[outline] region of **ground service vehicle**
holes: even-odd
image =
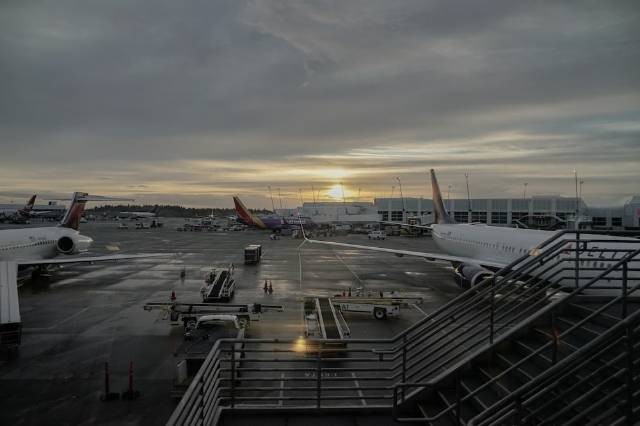
[[[383,231],[375,230],[377,231],[372,231],[368,233],[368,239],[372,240],[384,240],[386,237],[386,233]]]
[[[260,245],[253,244],[245,247],[244,252],[244,264],[256,264],[260,262],[262,253],[262,246]]]

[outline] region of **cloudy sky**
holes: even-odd
[[[522,196],[524,182],[528,182],[528,194],[573,195],[573,168],[582,176],[584,197],[588,204],[620,204],[632,194],[640,194],[640,1],[533,2],[529,1],[297,1],[53,0],[47,1],[7,0],[0,2],[0,200],[18,199],[34,192],[51,197],[79,190],[108,195],[130,195],[140,202],[162,202],[214,207],[231,206],[231,194],[242,194],[252,207],[270,206],[267,187],[279,188],[287,205],[295,206],[301,188],[304,200],[311,200],[311,185],[324,199],[336,194],[336,185],[343,181],[347,197],[388,196],[400,176],[405,196],[431,196],[426,171],[437,168],[442,186],[453,185],[454,196],[464,196],[464,172],[469,173],[472,197]]]

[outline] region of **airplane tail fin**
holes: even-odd
[[[34,194],[30,199],[26,205],[25,204],[24,210],[29,211],[31,211],[35,203],[36,198],[36,194]]]
[[[432,188],[433,194],[433,201],[435,217],[435,222],[439,224],[454,223],[444,206],[443,200],[434,169],[430,170]]]
[[[73,229],[78,231],[81,216],[82,216],[87,201],[88,195],[87,193],[75,192],[72,199],[71,203],[68,208],[59,226]]]
[[[258,217],[251,213],[237,196],[234,196],[233,198],[236,211],[239,217],[248,225],[252,225],[261,228],[266,228],[266,225]]]
[[[29,214],[32,210],[35,203],[36,195],[37,194],[34,194],[23,208],[19,210],[19,214],[24,215],[29,215]]]

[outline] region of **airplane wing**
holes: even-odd
[[[151,253],[149,254],[122,254],[98,256],[74,256],[46,259],[33,259],[17,260],[17,264],[26,266],[39,265],[71,264],[76,263],[89,263],[105,261],[112,261],[134,259],[169,256],[172,254],[166,253]]]
[[[360,245],[327,241],[306,239],[305,237],[305,242],[341,247],[354,249],[374,251],[394,254],[400,256],[411,256],[424,258],[425,260],[432,261],[443,261],[455,263],[466,263],[478,265],[490,268],[502,268],[507,265],[489,261],[481,261],[477,259],[465,257],[455,256],[439,253],[420,252],[380,247]]]

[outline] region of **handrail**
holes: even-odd
[[[510,403],[513,403],[524,395],[551,378],[555,377],[561,372],[570,368],[576,362],[581,360],[593,350],[598,349],[601,344],[605,343],[622,330],[626,330],[630,326],[634,325],[640,321],[640,310],[620,320],[617,324],[610,328],[604,333],[583,346],[580,351],[574,352],[519,388],[513,391],[508,395],[488,408],[484,411],[473,418],[468,423],[469,426],[475,425],[478,421]]]
[[[540,317],[562,305],[566,304],[570,300],[593,284],[612,272],[618,270],[621,265],[626,263],[640,254],[640,249],[628,254],[599,275],[570,293],[565,297],[538,310],[506,333],[502,335],[492,344],[479,348],[464,359],[449,367],[447,370],[425,382],[420,382],[420,386],[415,383],[403,383],[395,385],[404,388],[409,387],[424,388],[433,387],[440,381],[466,365],[470,359],[474,359],[486,352],[493,350],[514,335],[518,333],[535,319]],[[502,376],[499,375],[464,397],[461,402],[478,393],[491,383],[495,382]],[[591,314],[588,318],[602,311],[607,307],[612,305],[622,300],[628,294],[623,294],[610,301],[608,304]],[[452,405],[432,418],[421,419],[424,421],[432,421],[453,410],[456,405]],[[548,348],[551,343],[548,343],[532,353],[526,358],[530,358]],[[630,293],[640,289],[640,283],[632,288]],[[513,369],[520,364],[515,364],[506,371]],[[577,324],[586,322],[585,319]],[[394,396],[398,393],[394,390]],[[576,325],[570,329],[576,328]]]

